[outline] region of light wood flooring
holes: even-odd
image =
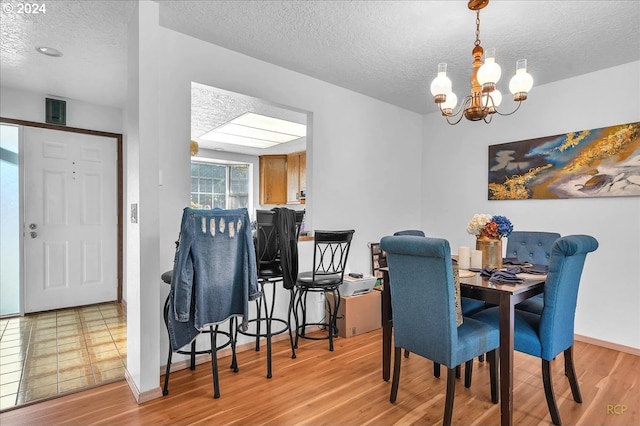
[[[137,406],[126,382],[122,381],[0,414],[1,425],[184,425],[188,424],[219,425],[406,425],[414,424],[435,425],[442,423],[446,373],[439,379],[433,378],[431,362],[413,354],[403,361],[398,399],[394,405],[389,402],[390,383],[381,379],[381,330],[346,339],[337,338],[335,352],[329,352],[327,341],[301,340],[297,359],[291,359],[288,339],[274,343],[273,379],[266,379],[265,351],[249,350],[238,354],[240,371],[235,373],[228,369],[230,358],[220,358],[221,399],[213,399],[210,363],[199,364],[194,372],[187,369],[171,373],[169,395]],[[553,363],[553,376],[557,401],[564,425],[640,425],[640,357],[576,341],[575,352],[576,367],[584,403],[574,403],[564,372],[562,355]],[[551,425],[542,385],[539,359],[515,353],[514,425]],[[475,361],[472,388],[464,389],[463,380],[457,380],[453,419],[455,425],[495,425],[500,423],[499,405],[490,403],[488,364]],[[625,413],[615,415],[613,406],[627,406]]]

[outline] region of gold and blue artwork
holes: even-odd
[[[488,200],[547,199],[640,196],[640,122],[625,124],[568,133],[489,146],[489,165]]]

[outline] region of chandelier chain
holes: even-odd
[[[479,38],[480,30],[480,19],[479,14],[480,16],[480,10],[476,11],[476,29],[475,36],[476,34],[476,39],[474,43],[475,46],[479,46],[481,43]]]

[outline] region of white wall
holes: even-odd
[[[315,229],[356,228],[352,264],[353,268],[369,270],[368,242],[377,240],[382,235],[404,226],[417,226],[419,222],[419,198],[416,192],[421,173],[420,156],[407,156],[400,154],[405,152],[420,153],[421,119],[418,115],[349,91],[201,41],[166,29],[161,30],[165,52],[162,58],[160,89],[160,121],[161,125],[160,162],[165,184],[161,189],[161,199],[170,204],[169,210],[161,209],[161,230],[165,224],[174,231],[161,236],[161,259],[166,263],[172,259],[171,244],[164,244],[175,239],[175,229],[180,217],[181,208],[188,202],[189,184],[189,162],[188,151],[182,146],[189,141],[190,82],[193,81],[313,112],[312,140],[308,141],[307,158],[310,201],[306,206],[313,216]]]
[[[491,124],[463,122],[456,126],[449,126],[439,114],[424,116],[424,141],[423,162],[427,169],[422,184],[422,225],[427,234],[448,238],[454,252],[461,246],[474,246],[474,238],[466,233],[467,222],[474,213],[502,214],[510,218],[516,229],[557,231],[562,234],[590,234],[600,242],[599,249],[587,257],[580,288],[576,318],[575,333],[635,348],[640,348],[640,211],[640,197],[634,197],[545,200],[487,201],[488,146],[496,144],[632,122],[640,120],[640,62],[628,64],[533,88],[528,99],[517,113],[508,117],[495,117]]]
[[[126,135],[124,143],[125,191],[125,234],[126,240],[124,245],[125,257],[124,279],[127,291],[127,380],[135,389],[136,398],[140,402],[160,396],[159,373],[161,353],[166,352],[159,349],[162,314],[161,285],[166,287],[159,278],[161,271],[160,252],[159,222],[160,212],[159,187],[160,177],[159,168],[160,148],[158,104],[159,100],[158,65],[161,48],[158,35],[158,3],[144,1],[136,3],[136,9],[129,27],[128,73],[127,104],[125,113]],[[138,221],[134,223],[128,217],[132,203],[137,205]],[[185,148],[187,159],[190,151]],[[170,100],[163,99],[170,105]]]
[[[307,141],[307,177],[309,200],[305,207],[311,213],[315,229],[356,229],[349,263],[352,270],[370,271],[370,258],[367,243],[400,228],[417,227],[420,222],[419,184],[421,175],[421,147],[422,121],[419,115],[332,85],[204,42],[158,26],[159,45],[163,47],[157,68],[159,78],[157,86],[159,135],[153,146],[159,152],[159,170],[163,177],[163,185],[159,187],[159,269],[139,273],[155,278],[153,285],[159,285],[160,273],[171,268],[182,210],[189,203],[190,181],[189,151],[186,147],[190,139],[190,89],[192,81],[312,112],[311,135]],[[159,314],[169,289],[164,286],[155,309],[143,308],[139,313],[142,323],[154,322],[161,331],[161,340],[154,345],[164,359],[168,342]],[[300,258],[301,268],[310,267],[311,259]],[[153,186],[143,187],[141,182],[141,191],[154,191]],[[141,145],[140,164],[146,155]]]
[[[66,100],[66,111],[67,127],[74,127],[91,130],[115,133],[123,133],[122,109],[93,104],[73,99],[55,98]],[[3,86],[0,89],[0,116],[10,118],[41,123],[45,123],[45,98],[53,96],[46,94],[20,90]]]

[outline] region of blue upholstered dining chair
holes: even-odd
[[[582,400],[573,363],[574,321],[578,291],[581,275],[587,254],[594,251],[599,247],[596,238],[585,235],[572,235],[557,239],[553,244],[549,261],[549,270],[545,286],[543,307],[540,315],[516,309],[514,325],[514,349],[542,359],[542,375],[547,403],[552,420],[555,425],[561,425],[560,415],[556,403],[551,380],[551,360],[564,351],[565,374],[568,378],[574,400],[581,404]],[[494,326],[499,324],[499,308],[495,307],[483,311],[473,316],[473,318]]]
[[[462,314],[469,316],[482,310],[485,306],[485,302],[483,301],[465,297],[461,297],[461,304]],[[393,234],[395,236],[405,235],[409,235],[425,237],[425,233],[420,230],[404,230],[402,231],[398,231]]]
[[[552,232],[530,231],[512,231],[507,240],[506,255],[507,258],[516,258],[521,262],[527,262],[537,265],[548,265],[551,254],[551,249],[554,242],[562,236],[558,233]]]
[[[485,302],[483,301],[461,296],[460,300],[460,304],[462,315],[470,316],[480,311],[485,308]],[[398,231],[393,234],[394,236],[409,235],[425,237],[425,233],[421,230],[401,230],[403,231]],[[439,364],[434,362],[434,376],[439,377],[440,375],[440,368]],[[471,374],[467,374],[467,387],[470,386],[471,378]],[[457,377],[460,377],[460,369],[459,365],[456,369],[456,373]],[[405,349],[405,358],[409,358],[409,351]],[[484,354],[479,357],[480,362],[484,360]]]
[[[495,351],[499,344],[499,333],[497,325],[487,324],[465,317],[461,325],[457,327],[455,315],[453,270],[449,242],[443,239],[411,236],[388,236],[381,239],[380,246],[387,254],[387,261],[390,275],[394,330],[394,368],[390,401],[395,402],[398,392],[400,373],[402,348],[448,367],[446,398],[443,424],[448,426],[451,422],[455,389],[455,367],[465,362],[468,368],[475,357],[485,353],[489,353],[491,377],[491,398],[494,403],[498,403],[497,388],[497,374]]]
[[[525,262],[540,266],[548,266],[551,255],[551,249],[554,242],[561,237],[559,233],[534,231],[513,231],[509,236],[507,241],[506,258],[517,258],[518,261]],[[526,300],[516,305],[516,309],[522,310],[539,314],[541,313],[544,300],[544,295],[543,293]]]
[[[421,230],[415,230],[409,229],[411,230],[406,230],[398,231],[393,234],[394,236],[409,235],[425,237],[425,233]]]

